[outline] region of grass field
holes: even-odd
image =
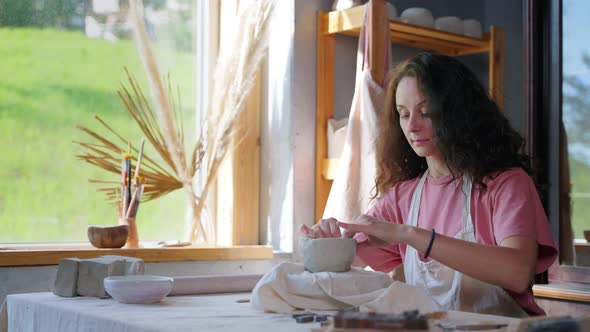
[[[116,43],[91,39],[78,32],[51,30],[0,28],[0,126],[0,242],[57,241],[86,240],[86,225],[91,224],[116,224],[118,215],[115,207],[107,204],[103,195],[95,191],[99,186],[87,182],[89,178],[116,181],[120,178],[75,158],[80,149],[74,142],[91,140],[75,127],[79,124],[108,134],[93,117],[96,113],[137,145],[142,136],[135,123],[126,112],[115,93],[125,79],[124,66],[142,82],[146,81],[132,41],[122,40]],[[137,218],[140,239],[148,240],[179,239],[183,234],[186,195],[180,191],[157,200],[142,204]],[[194,104],[192,54],[158,50],[158,59],[174,65],[160,67],[162,73],[170,73],[174,85],[180,85],[185,113],[185,123],[192,124]],[[186,137],[191,137],[191,128],[187,128]],[[155,156],[148,146],[145,153]]]

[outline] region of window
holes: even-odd
[[[569,165],[570,184],[569,193],[571,208],[571,222],[574,241],[575,264],[579,265],[590,266],[590,257],[588,253],[590,246],[585,238],[584,231],[590,239],[590,112],[590,50],[590,45],[584,32],[590,28],[590,24],[584,14],[590,12],[590,3],[579,0],[563,0],[562,17],[563,26],[562,35],[562,68],[563,72],[562,83],[563,98],[562,103],[562,116],[565,132],[567,136],[567,161]]]
[[[116,182],[118,177],[75,158],[82,151],[75,141],[93,142],[90,137],[75,127],[81,125],[113,138],[94,118],[95,113],[137,147],[142,136],[137,126],[126,112],[116,93],[122,83],[126,84],[125,67],[135,76],[148,94],[144,73],[136,50],[130,37],[130,25],[126,18],[129,6],[127,0],[0,0],[0,52],[2,60],[0,73],[0,243],[25,242],[87,241],[86,228],[89,224],[116,225],[118,217],[117,210],[98,189],[105,185],[88,183],[89,178]],[[197,84],[195,66],[194,27],[200,23],[195,21],[193,0],[144,0],[145,19],[158,59],[161,73],[169,74],[173,86],[179,87],[181,97],[185,139],[193,141],[195,118],[195,90]],[[186,194],[178,190],[161,198],[141,205],[137,219],[142,240],[178,239],[184,233]],[[156,156],[150,146],[146,144],[146,156]]]
[[[588,151],[590,147],[587,131],[590,127],[590,101],[584,92],[590,87],[588,79],[583,75],[590,70],[588,56],[589,49],[583,34],[589,23],[580,15],[589,9],[588,4],[580,0],[549,0],[545,1],[525,1],[525,22],[526,56],[525,93],[527,100],[525,110],[526,133],[529,151],[533,155],[538,171],[538,183],[544,205],[550,221],[554,237],[559,244],[560,263],[549,271],[549,280],[565,281],[590,282],[589,274],[590,268],[588,244],[584,238],[584,230],[590,229],[590,220],[587,213],[589,185],[590,163]]]

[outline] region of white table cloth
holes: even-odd
[[[111,299],[101,299],[89,297],[62,298],[50,293],[31,293],[8,295],[0,313],[0,332],[32,331],[55,332],[82,331],[86,332],[99,331],[123,331],[128,332],[165,331],[279,331],[283,332],[298,331],[309,331],[320,326],[318,323],[297,324],[290,314],[274,314],[258,311],[249,303],[238,303],[237,300],[249,298],[251,293],[216,294],[166,297],[161,303],[149,305],[139,305],[121,304]],[[446,318],[436,321],[461,325],[483,323],[516,323],[520,320],[511,318],[454,311],[449,311]],[[505,329],[489,330],[495,332],[507,331]]]
[[[59,332],[70,331],[111,331],[115,332],[176,331],[264,331],[270,328],[275,331],[310,331],[312,327],[320,327],[319,323],[297,324],[290,314],[275,314],[265,313],[255,310],[250,303],[238,303],[237,299],[245,299],[251,297],[248,293],[182,296],[168,296],[161,303],[148,305],[139,305],[121,304],[112,299],[101,299],[86,297],[62,298],[50,293],[30,293],[22,294],[8,295],[3,311],[0,315],[0,332],[3,330],[1,318],[4,314],[10,332],[29,331]]]

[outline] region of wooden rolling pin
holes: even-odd
[[[195,295],[202,294],[225,293],[251,292],[258,281],[262,278],[263,274],[245,274],[241,275],[213,275],[197,276],[173,277],[174,281],[174,284],[170,295]]]

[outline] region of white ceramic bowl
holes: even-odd
[[[349,238],[310,238],[304,236],[300,238],[299,246],[303,256],[304,265],[305,269],[311,272],[345,272],[350,270],[353,261],[356,253],[356,240]]]
[[[396,20],[398,15],[397,9],[392,3],[388,2],[386,4],[387,7],[388,17],[389,20]]]
[[[477,20],[473,19],[467,19],[463,20],[464,35],[476,38],[481,38],[482,36],[482,27],[481,23]]]
[[[159,303],[163,298],[169,294],[172,289],[173,283],[173,279],[170,277],[143,275],[128,275],[126,276],[113,276],[104,278],[104,286],[106,291],[117,301],[122,303],[139,304]]]
[[[436,29],[439,30],[446,31],[452,33],[459,34],[463,34],[464,31],[463,22],[459,17],[455,16],[445,16],[436,19],[434,23]]]
[[[434,28],[434,20],[432,14],[428,9],[424,8],[416,7],[411,7],[413,8],[408,8],[403,11],[400,16],[400,22],[421,26],[428,28]]]

